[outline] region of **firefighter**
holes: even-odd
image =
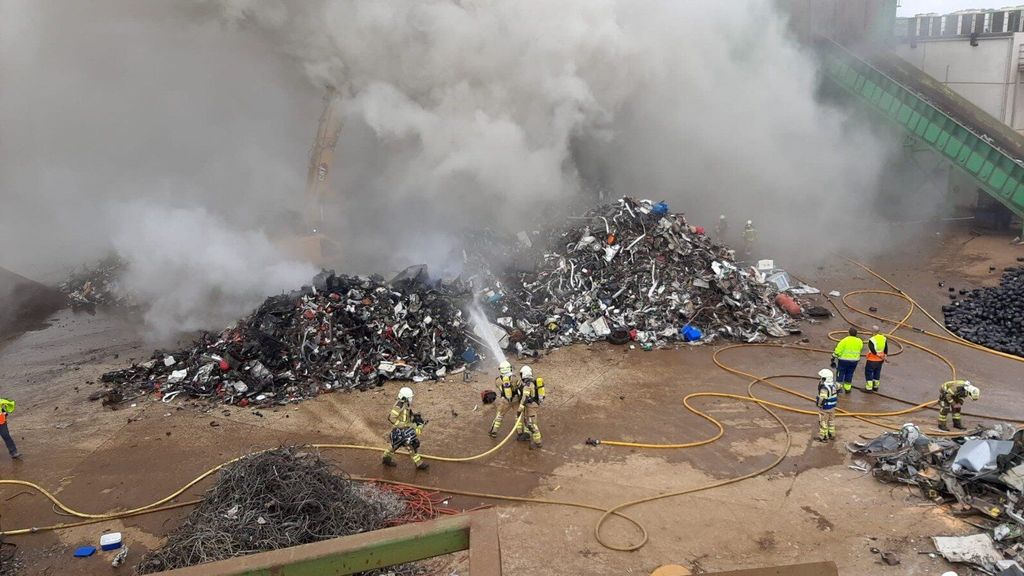
[[[745,256],[749,258],[753,251],[754,245],[758,237],[758,233],[753,225],[752,220],[748,220],[745,225],[742,236],[744,243],[744,250]]]
[[[16,403],[11,400],[0,398],[0,438],[2,438],[7,448],[12,459],[18,459],[22,456],[18,450],[14,441],[9,432],[7,424],[7,415],[15,410]]]
[[[815,403],[819,410],[819,441],[824,442],[835,438],[835,411],[838,401],[838,388],[834,381],[833,372],[829,369],[825,368],[819,371],[819,380],[818,391]]]
[[[966,429],[963,425],[961,412],[964,399],[969,396],[973,400],[978,400],[980,396],[980,390],[968,380],[954,380],[945,382],[940,387],[939,405],[938,428],[944,431],[950,431],[947,422],[948,416],[952,411],[953,427],[959,430]]]
[[[853,377],[863,349],[864,343],[857,335],[857,328],[851,327],[848,332],[848,336],[840,340],[835,347],[832,357],[832,366],[836,368],[836,381],[843,389],[846,394],[851,393]]]
[[[728,225],[725,214],[721,214],[718,221],[715,226],[715,239],[720,243],[725,242],[725,238],[728,229]]]
[[[537,414],[538,408],[545,396],[544,382],[542,378],[534,378],[532,368],[525,364],[520,370],[521,394],[519,411],[523,415],[518,428],[517,439],[521,441],[531,440],[531,447],[542,448],[542,437],[537,420]]]
[[[511,365],[508,361],[502,361],[499,365],[499,374],[495,381],[497,396],[495,403],[495,414],[489,434],[491,438],[496,438],[501,426],[504,415],[514,407],[518,409],[521,399],[521,382],[516,378]],[[521,432],[521,420],[517,426],[517,430]],[[517,421],[519,415],[517,411]]]
[[[418,452],[420,445],[419,437],[426,422],[421,415],[412,411],[413,389],[404,386],[398,393],[397,400],[389,415],[388,420],[393,426],[390,435],[390,445],[385,451],[383,458],[383,464],[392,467],[397,465],[393,458],[396,451],[400,448],[405,447],[410,451],[411,459],[418,470],[425,470],[429,468],[429,464],[423,461],[421,456]]]
[[[886,360],[888,351],[887,337],[881,333],[878,326],[872,326],[872,335],[868,340],[868,352],[866,357],[865,372],[865,390],[868,392],[876,392],[879,390],[882,365]]]

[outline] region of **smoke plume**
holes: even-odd
[[[567,0],[382,2],[369,0],[138,2],[115,0],[77,3],[0,0],[0,246],[0,265],[37,277],[115,249],[130,260],[127,284],[152,303],[148,320],[161,333],[204,326],[257,302],[261,296],[306,282],[312,268],[294,263],[266,239],[292,233],[302,206],[308,156],[326,87],[336,88],[344,121],[332,172],[328,232],[341,242],[345,270],[384,271],[420,261],[447,272],[459,232],[484,227],[519,231],[599,190],[667,200],[696,223],[711,224],[720,212],[729,216],[734,233],[752,218],[769,248],[795,245],[823,254],[866,216],[887,149],[860,123],[816,99],[816,61],[791,39],[769,0],[712,3],[693,0]]]

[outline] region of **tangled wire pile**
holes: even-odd
[[[713,243],[697,227],[688,225],[683,214],[669,213],[667,204],[625,197],[612,204],[601,206],[544,232],[519,234],[520,253],[536,253],[534,269],[511,274],[488,270],[485,265],[498,259],[491,255],[467,254],[467,262],[482,265],[474,282],[491,317],[518,352],[605,339],[621,344],[630,339],[659,346],[672,341],[708,341],[715,337],[752,342],[763,341],[767,336],[786,337],[793,321],[774,304],[775,287],[755,269],[738,265],[727,248]]]
[[[1006,353],[1024,357],[1024,267],[1006,268],[998,287],[974,289],[966,293],[963,299],[942,307],[947,327],[960,337],[980,345]]]
[[[165,545],[143,558],[137,569],[141,575],[308,543],[387,527],[407,514],[405,501],[396,494],[373,485],[358,485],[317,454],[290,447],[254,454],[225,467],[220,473],[215,486],[206,493],[203,501],[169,537]],[[390,568],[387,573],[414,574],[414,568]]]
[[[294,293],[269,298],[245,320],[218,335],[204,333],[192,346],[170,353],[157,351],[148,362],[104,374],[101,380],[111,387],[92,398],[115,404],[155,391],[166,401],[179,393],[217,403],[257,406],[293,402],[335,389],[367,389],[387,379],[409,379],[418,381],[440,378],[463,365],[462,354],[466,347],[460,303],[469,298],[457,285],[427,282],[424,268],[406,272],[388,284],[380,277],[354,277],[325,272],[318,275],[311,286]]]

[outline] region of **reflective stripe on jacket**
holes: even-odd
[[[943,383],[940,388],[940,400],[949,403],[961,403],[967,396],[965,385],[967,381],[963,380],[955,380]]]
[[[834,384],[823,384],[819,384],[818,399],[818,405],[821,410],[832,410],[837,406],[838,400],[838,387]]]
[[[844,360],[859,361],[864,342],[858,337],[854,336],[847,336],[838,342],[834,351],[834,355],[840,359]]]
[[[883,361],[888,352],[887,345],[887,339],[885,335],[881,334],[876,334],[868,339],[868,349],[867,360],[872,361]]]
[[[389,421],[397,428],[408,428],[413,426],[412,419],[412,410],[410,405],[404,401],[398,401],[389,414]]]

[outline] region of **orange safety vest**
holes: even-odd
[[[874,345],[874,347],[877,353],[871,351],[871,345],[868,346],[867,360],[876,362],[883,361],[886,355],[887,341],[886,337],[881,334],[877,334],[869,338],[869,343]]]
[[[6,412],[0,411],[0,425],[2,425],[6,424],[7,416]]]

